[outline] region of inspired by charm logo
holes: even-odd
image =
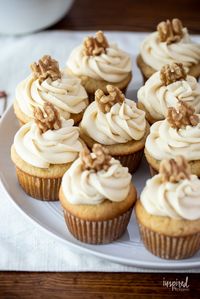
[[[189,288],[190,286],[188,282],[188,276],[186,276],[185,280],[181,280],[177,279],[172,281],[164,279],[166,278],[164,276],[163,280],[163,286],[169,288],[173,291],[189,291]]]

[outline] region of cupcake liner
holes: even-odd
[[[157,174],[158,174],[158,171],[153,168],[153,167],[149,165],[149,167],[150,173],[152,177]]]
[[[38,199],[46,201],[55,201],[59,199],[59,190],[61,183],[61,177],[59,178],[42,178],[35,176],[30,175],[24,172],[20,169],[16,167],[16,171],[19,183],[25,192],[32,197],[36,199]]]
[[[133,207],[131,207],[128,211],[117,217],[109,220],[99,221],[94,221],[84,220],[71,214],[71,213],[64,209],[64,215],[67,227],[73,236],[80,241],[85,243],[94,244],[104,244],[109,243],[119,238],[125,231],[128,225],[131,215]]]
[[[166,236],[166,235],[155,232],[146,227],[140,223],[139,222],[139,227],[141,239],[143,240],[145,246],[150,252],[159,257],[165,259],[182,259],[190,257],[194,255],[200,248],[200,233],[196,233],[191,235],[179,237]]]
[[[134,153],[126,155],[121,155],[113,156],[114,158],[119,160],[124,167],[128,167],[130,173],[132,173],[136,171],[139,166],[140,163],[143,156],[143,149]]]

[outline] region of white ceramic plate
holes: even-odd
[[[80,242],[73,238],[67,229],[59,202],[51,203],[41,201],[33,199],[25,194],[18,184],[15,173],[15,170],[10,158],[10,148],[13,141],[14,134],[18,128],[18,125],[12,109],[11,107],[4,116],[0,124],[0,177],[3,185],[8,194],[11,201],[16,205],[23,215],[28,217],[35,225],[39,225],[41,227],[48,233],[62,241],[68,245],[70,245],[98,256],[120,263],[132,266],[147,268],[162,269],[176,269],[174,270],[200,267],[200,252],[193,257],[189,259],[179,261],[163,260],[152,255],[146,250],[140,240],[137,226],[134,215],[132,217],[126,232],[122,238],[108,245],[88,245]],[[136,174],[133,176],[133,180],[139,193],[143,187],[146,180],[149,176],[149,171],[144,160]]]

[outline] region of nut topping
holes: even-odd
[[[164,21],[159,23],[157,27],[157,28],[159,39],[161,42],[165,42],[168,44],[174,43],[179,41],[182,39],[183,35],[183,28],[182,23],[179,19],[175,18],[176,19],[172,19],[172,21],[168,20],[165,23]]]
[[[95,101],[96,101],[99,108],[103,113],[105,113],[109,112],[112,106],[117,103],[123,103],[123,102],[125,98],[123,94],[120,89],[112,85],[107,85],[106,87],[108,94],[109,95],[105,95],[103,91],[100,89],[98,89],[95,93]]]
[[[163,183],[164,182],[167,182],[176,183],[184,179],[190,179],[190,176],[191,172],[189,164],[186,159],[182,156],[176,156],[175,158],[162,160],[160,164],[159,174],[160,173],[161,174]]]
[[[106,48],[110,47],[109,46],[108,42],[103,32],[102,31],[98,31],[96,34],[96,37],[88,37],[84,40],[83,45],[83,55],[88,56],[97,56],[101,54],[106,52]]]
[[[168,64],[162,67],[160,71],[160,78],[163,84],[167,86],[168,85],[177,81],[181,80],[185,80],[186,78],[186,73],[185,71],[182,63],[171,63],[173,64]]]

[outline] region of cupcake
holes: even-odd
[[[58,194],[62,177],[65,172],[78,156],[83,147],[82,143],[79,137],[79,127],[73,127],[74,120],[65,120],[64,118],[60,117],[58,112],[51,103],[46,102],[43,107],[44,111],[38,107],[34,109],[34,121],[29,122],[21,127],[16,134],[14,138],[14,142],[11,149],[11,158],[16,167],[16,171],[19,183],[25,192],[29,195],[35,198],[49,201],[58,200]]]
[[[129,222],[133,207],[137,197],[135,188],[131,181],[131,176],[128,172],[128,168],[122,166],[119,161],[111,157],[107,149],[96,143],[92,149],[92,153],[86,148],[80,153],[80,157],[76,160],[66,172],[63,177],[59,194],[60,201],[63,208],[65,220],[68,228],[72,235],[77,239],[85,243],[96,244],[102,244],[109,243],[119,238],[125,231]]]
[[[132,75],[131,69],[132,65],[130,55],[122,50],[118,48],[117,44],[110,44],[107,40],[103,32],[98,31],[95,37],[87,37],[83,42],[83,44],[74,49],[68,59],[67,64],[67,68],[70,73],[76,76],[81,79],[81,81],[87,92],[90,100],[94,100],[94,94],[97,89],[100,89],[106,92],[106,85],[111,84],[125,92],[130,81],[131,81]]]
[[[89,148],[91,149],[96,142],[106,147],[114,158],[119,159],[123,166],[128,167],[131,173],[137,169],[142,157],[146,138],[149,132],[149,126],[146,120],[144,111],[138,109],[135,102],[125,98],[121,91],[117,87],[110,85],[106,85],[108,95],[105,95],[103,91],[99,89],[95,94],[95,101],[90,104],[87,108],[80,124],[80,131],[81,137]]]
[[[151,124],[157,121],[165,119],[167,115],[167,111],[168,107],[175,107],[180,100],[191,105],[195,110],[196,113],[200,113],[200,85],[197,81],[195,77],[188,75],[187,76],[182,63],[173,63],[169,65],[166,65],[159,71],[153,74],[146,82],[144,86],[139,89],[138,94],[138,107],[146,112],[146,117],[149,123]]]
[[[147,160],[149,164],[152,175],[158,173],[161,160],[166,159],[172,158],[178,155],[184,155],[187,159],[190,165],[192,173],[200,177],[200,118],[199,120],[200,115],[194,114],[194,109],[184,102],[179,102],[176,108],[172,107],[168,108],[168,114],[166,120],[159,121],[153,124],[150,129],[150,133],[147,138],[145,146],[145,155]]]
[[[183,156],[178,156],[171,159],[163,160],[160,166],[159,174],[148,180],[144,189],[141,194],[140,199],[136,204],[136,217],[138,222],[141,238],[145,246],[150,252],[159,257],[167,259],[183,259],[193,256],[200,248],[200,179],[195,175],[191,174],[189,165]]]
[[[87,94],[79,79],[67,74],[59,69],[58,62],[47,55],[44,55],[37,63],[33,63],[31,66],[32,73],[26,79],[19,83],[16,89],[16,98],[14,102],[14,111],[21,125],[25,124],[33,119],[33,112],[35,107],[39,107],[42,108],[45,103],[48,102],[52,103],[56,108],[64,119],[73,119],[76,125],[81,120],[84,110],[88,104]]]
[[[173,19],[172,21],[168,20],[164,22],[159,23],[157,27],[157,31],[147,36],[141,45],[140,52],[137,58],[137,64],[140,69],[142,74],[145,82],[152,74],[161,69],[164,65],[173,63],[174,62],[183,63],[183,65],[191,76],[198,78],[200,74],[200,45],[192,42],[188,33],[187,28],[183,28],[181,21],[178,19]]]

